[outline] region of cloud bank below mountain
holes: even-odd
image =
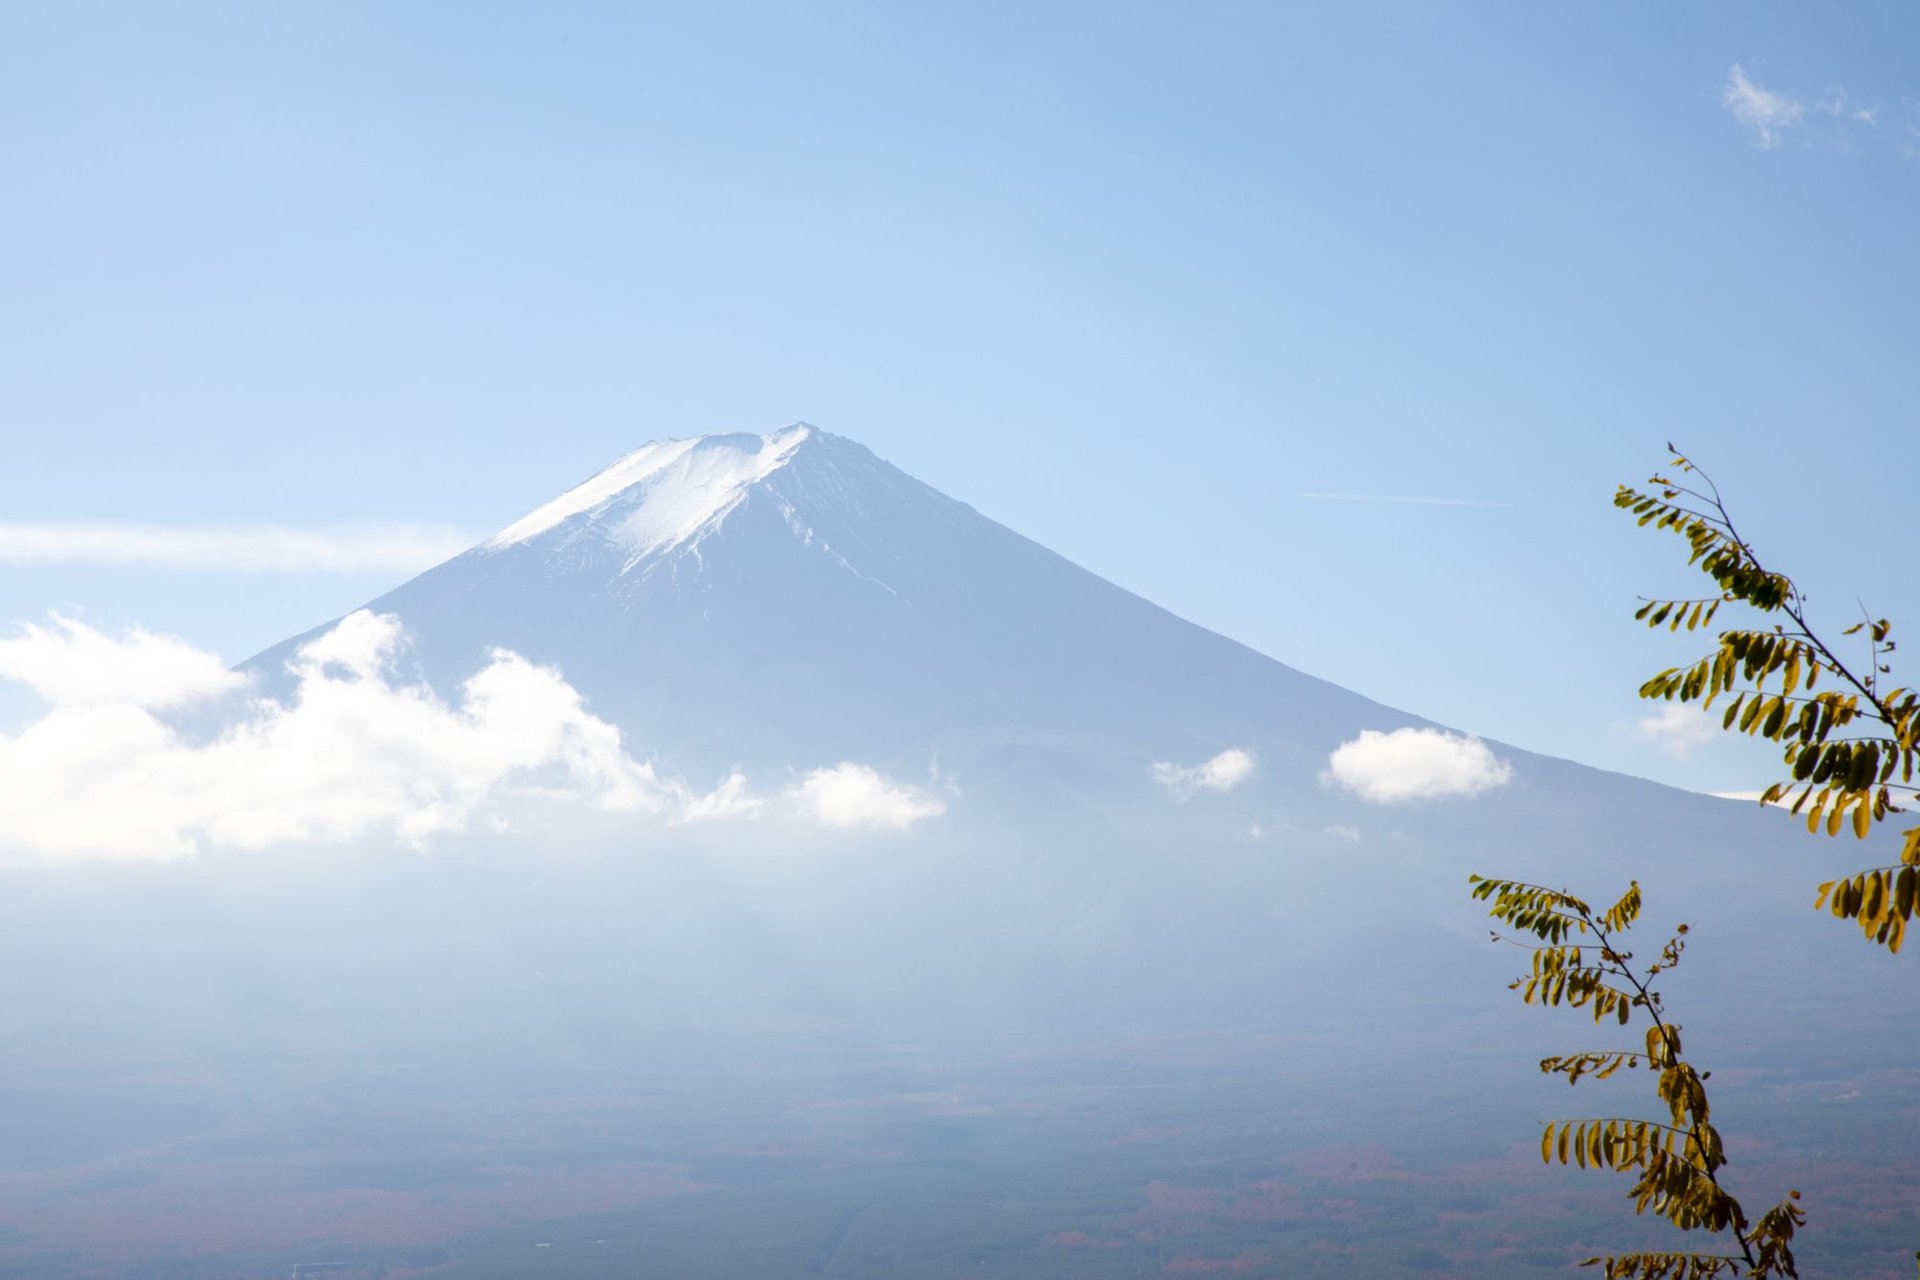
[[[171,861],[214,848],[247,850],[376,836],[419,848],[488,816],[499,825],[508,802],[560,803],[677,821],[741,818],[769,809],[737,772],[703,795],[630,753],[618,728],[595,715],[559,671],[497,648],[450,700],[394,674],[408,638],[397,616],[362,610],[299,648],[287,665],[297,684],[284,702],[248,695],[248,680],[184,641],[138,630],[118,639],[67,618],[25,627],[0,643],[0,678],[28,686],[50,706],[13,736],[0,735],[0,853],[28,862]],[[778,813],[830,827],[866,826],[898,831],[944,811],[944,804],[857,763],[843,762],[805,775],[782,795]]]

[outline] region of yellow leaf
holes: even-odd
[[[1876,872],[1869,875],[1866,880],[1862,914],[1863,920],[1869,922],[1868,928],[1877,927],[1877,923],[1886,904],[1887,892],[1887,880],[1884,872]]]

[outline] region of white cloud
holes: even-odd
[[[689,822],[749,816],[761,810],[765,804],[765,799],[752,795],[746,776],[736,770],[711,792],[692,799],[683,806],[676,820],[682,822]]]
[[[309,529],[274,526],[179,527],[112,524],[0,523],[0,564],[98,563],[175,569],[259,572],[396,570],[419,571],[459,553],[472,543],[448,526],[387,522]]]
[[[1233,789],[1250,777],[1255,770],[1256,758],[1252,752],[1239,748],[1229,748],[1195,766],[1182,766],[1167,762],[1153,763],[1150,768],[1154,779],[1177,798],[1183,800],[1202,790],[1224,793]]]
[[[796,802],[801,812],[830,827],[867,826],[899,830],[945,811],[945,803],[919,790],[892,783],[868,765],[845,762],[812,771],[787,792],[790,799]]]
[[[1776,145],[1783,131],[1797,124],[1805,112],[1805,105],[1790,96],[1764,89],[1754,83],[1738,63],[1731,67],[1722,95],[1723,104],[1737,120],[1753,129],[1762,148],[1770,148]]]
[[[1498,759],[1480,739],[1429,728],[1405,728],[1386,733],[1368,730],[1332,751],[1325,779],[1375,803],[1390,804],[1427,798],[1475,796],[1511,780],[1512,766]]]
[[[1716,738],[1721,732],[1718,715],[1704,711],[1695,703],[1666,702],[1652,715],[1637,719],[1635,727],[1641,736],[1674,757],[1684,757],[1700,746]]]
[[[1324,828],[1324,834],[1334,838],[1350,842],[1359,842],[1362,838],[1361,832],[1354,827],[1342,824],[1333,824]]]
[[[219,661],[176,641],[139,634],[118,642],[64,619],[16,640],[4,674],[34,683],[55,705],[12,738],[0,736],[0,849],[44,860],[167,860],[210,846],[251,849],[291,842],[342,840],[382,831],[411,844],[459,828],[511,795],[533,794],[591,803],[609,811],[665,812],[689,802],[685,790],[627,755],[616,727],[588,713],[579,694],[557,672],[500,649],[461,688],[458,703],[445,702],[424,686],[393,683],[389,662],[405,640],[397,619],[362,611],[302,648],[289,664],[298,686],[288,703],[256,699],[208,741],[191,741],[153,713],[158,707],[185,705],[232,688],[211,674]]]
[[[136,630],[118,641],[78,622],[55,615],[47,626],[28,624],[10,638],[0,639],[0,678],[25,684],[50,703],[65,707],[123,704],[143,708],[169,708],[238,690],[246,685],[245,678],[229,670],[219,658],[178,639]]]

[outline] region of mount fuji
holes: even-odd
[[[1287,668],[1117,588],[896,469],[856,443],[801,424],[767,435],[724,435],[654,443],[637,450],[470,550],[369,603],[368,609],[399,616],[411,634],[418,672],[442,688],[478,667],[496,645],[557,667],[632,743],[694,778],[852,758],[1011,784],[1105,774],[1135,790],[1150,760],[1181,760],[1238,745],[1280,769],[1314,777],[1335,744],[1359,730],[1424,723]],[[246,665],[272,678],[310,632],[267,651]]]
[[[1487,776],[1461,794],[1333,786],[1332,753],[1367,736],[1444,729],[1299,671],[1182,619],[1098,577],[900,471],[857,443],[798,423],[777,432],[656,441],[630,453],[481,543],[365,605],[407,628],[406,675],[448,694],[500,648],[556,669],[640,756],[699,790],[738,773],[763,792],[819,768],[855,762],[944,797],[941,820],[923,825],[861,873],[860,911],[821,928],[844,942],[879,930],[842,976],[850,987],[941,940],[963,953],[987,935],[1006,984],[972,991],[975,1003],[1000,1012],[1063,983],[1042,1006],[1143,1017],[1145,992],[1171,1008],[1250,1009],[1301,998],[1263,976],[1280,955],[1339,955],[1390,918],[1392,943],[1368,951],[1384,969],[1480,935],[1467,913],[1438,912],[1472,869],[1643,882],[1710,920],[1721,908],[1745,930],[1802,918],[1800,872],[1814,853],[1768,813],[1496,744],[1473,743]],[[616,824],[599,838],[658,850],[817,840],[796,830],[623,833]],[[284,688],[291,657],[332,622],[244,663],[269,689]],[[1375,899],[1359,919],[1324,909],[1362,883]],[[820,871],[807,890],[831,901],[840,867]],[[879,962],[907,922],[917,945]],[[1195,781],[1216,760],[1232,767],[1210,787]],[[1647,831],[1676,856],[1647,857]],[[1741,965],[1772,968],[1755,947]],[[1010,882],[1026,908],[1005,911]]]
[[[192,861],[9,874],[0,898],[0,973],[17,1049],[0,1068],[0,1261],[24,1275],[97,1275],[67,1268],[72,1238],[120,1239],[138,1256],[180,1256],[217,1238],[230,1257],[168,1275],[229,1275],[346,1242],[366,1272],[441,1265],[452,1275],[979,1275],[996,1258],[1022,1276],[1435,1273],[1419,1234],[1356,1261],[1350,1239],[1272,1250],[1292,1195],[1331,1195],[1315,1233],[1359,1203],[1371,1223],[1431,1222],[1401,1200],[1409,1178],[1480,1177],[1529,1144],[1504,1092],[1531,1086],[1536,1050],[1580,1042],[1577,1024],[1542,1032],[1501,990],[1514,955],[1488,948],[1469,872],[1571,886],[1597,898],[1638,877],[1651,917],[1695,923],[1694,947],[1678,977],[1691,1048],[1733,1072],[1716,1112],[1781,1131],[1825,1124],[1827,1097],[1890,1096],[1880,1074],[1915,1049],[1909,978],[1808,909],[1809,885],[1859,850],[1813,841],[1771,813],[1449,732],[1313,677],[1155,607],[901,472],[854,442],[798,426],[647,444],[474,547],[368,603],[405,630],[393,678],[457,701],[463,684],[503,649],[558,673],[626,751],[698,796],[733,780],[760,797],[865,770],[913,797],[900,822],[804,822],[776,806],[718,821],[558,808],[444,836],[421,852],[367,839]],[[1532,1274],[1502,1243],[1537,1229],[1503,1191],[1447,1220],[1465,1222],[1454,1275]],[[1341,771],[1356,744],[1443,743],[1471,768],[1421,786],[1419,761],[1381,754],[1363,786]],[[284,641],[241,666],[265,698],[297,697],[301,650],[336,624]],[[1327,1188],[1385,1150],[1388,1172]]]
[[[660,947],[738,979],[732,1007],[797,1011],[828,992],[833,1011],[883,1024],[918,1014],[990,1035],[1033,1026],[1281,1025],[1354,1010],[1354,990],[1396,1018],[1483,1006],[1459,972],[1494,971],[1461,888],[1469,871],[1571,881],[1600,894],[1637,876],[1650,897],[1730,935],[1727,948],[1693,966],[1722,992],[1759,980],[1802,994],[1812,1019],[1871,1004],[1877,978],[1835,1000],[1799,951],[1769,945],[1777,928],[1851,972],[1861,959],[1836,931],[1811,928],[1803,901],[1813,861],[1852,853],[1807,841],[1769,812],[1462,736],[1299,671],[1157,608],[909,476],[856,443],[799,423],[780,431],[660,441],[636,450],[472,548],[367,604],[407,628],[406,674],[450,695],[497,648],[557,669],[637,755],[696,794],[729,779],[766,796],[819,769],[865,768],[914,790],[939,817],[884,834],[761,822],[635,829],[610,821],[575,842],[653,855],[646,876],[732,858],[760,858],[744,892],[807,957],[811,994],[795,993],[786,961],[746,965],[738,936],[685,909],[684,886],[650,881],[624,899],[637,928],[629,953]],[[1473,754],[1471,786],[1401,787],[1394,771],[1422,767],[1384,752],[1371,786],[1336,786],[1336,754],[1393,743],[1397,732]],[[270,688],[320,627],[245,664]],[[1275,983],[1278,969],[1338,970],[1340,983]],[[626,1000],[663,994],[642,980]],[[561,840],[558,825],[522,841]]]

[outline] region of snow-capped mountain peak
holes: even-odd
[[[501,647],[559,671],[599,714],[683,776],[703,778],[822,760],[888,761],[922,769],[932,753],[946,766],[1025,777],[1042,754],[1071,772],[1089,768],[1066,744],[1082,744],[1138,784],[1148,759],[1210,756],[1231,745],[1273,762],[1290,752],[1318,759],[1359,727],[1395,727],[1410,720],[1199,629],[1102,580],[907,474],[856,442],[799,424],[773,432],[663,441],[636,450],[477,546],[369,603],[374,612],[398,615],[411,638],[404,662],[440,689],[455,691]],[[307,636],[296,637],[248,663],[271,683]],[[1259,725],[1285,725],[1302,740],[1282,740]]]
[[[636,559],[694,538],[740,504],[750,488],[786,464],[814,431],[804,422],[766,435],[732,434],[660,441],[643,446],[512,524],[482,544],[482,550],[496,551],[524,543],[582,516],[595,525],[605,539]]]

